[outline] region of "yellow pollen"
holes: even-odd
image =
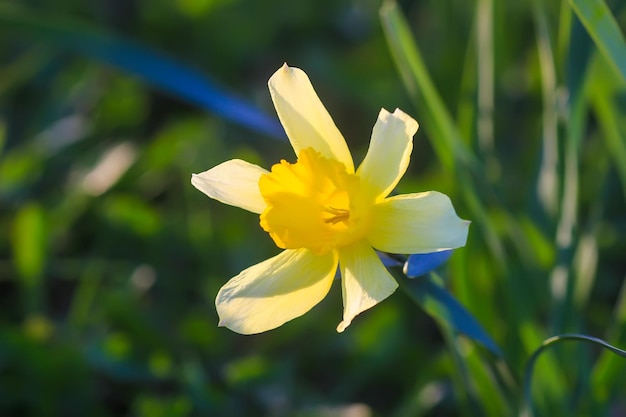
[[[369,204],[359,203],[359,178],[356,174],[348,173],[344,164],[336,160],[324,157],[312,148],[306,148],[299,153],[297,162],[293,164],[283,161],[273,166],[270,173],[262,175],[259,181],[259,190],[268,206],[260,217],[260,223],[263,229],[269,233],[277,246],[287,249],[307,248],[316,253],[321,254],[340,246],[347,245],[365,236],[369,220]]]

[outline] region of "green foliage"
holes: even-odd
[[[620,2],[561,0],[509,2],[495,0],[410,2],[186,0],[167,2],[6,1],[0,7],[0,374],[0,415],[12,416],[436,416],[513,416],[522,411],[523,371],[532,353],[549,337],[559,333],[587,333],[622,348],[626,347],[626,286],[624,278],[626,179],[626,84],[625,11]],[[284,62],[305,69],[357,158],[364,155],[379,107],[403,109],[421,122],[409,171],[398,189],[404,193],[435,189],[449,194],[460,216],[472,221],[467,247],[456,251],[439,273],[442,283],[477,320],[504,353],[502,359],[421,311],[402,290],[360,317],[340,336],[334,330],[341,317],[340,285],[313,311],[267,334],[244,337],[217,326],[214,298],[220,287],[239,271],[278,252],[253,215],[209,200],[190,185],[190,176],[228,159],[241,158],[268,168],[281,159],[294,160],[290,145],[253,130],[231,114],[219,115],[215,106],[184,100],[179,72],[159,73],[144,60],[135,68],[111,61],[126,46],[149,56],[184,63],[227,98],[274,118],[266,80]],[[626,407],[625,360],[582,344],[568,343],[541,354],[534,369],[531,394],[537,416],[617,415]],[[437,316],[440,306],[430,303],[428,311]]]
[[[45,260],[47,249],[47,241],[45,227],[46,223],[42,209],[36,204],[31,203],[22,207],[17,213],[14,220],[13,229],[13,257],[16,269],[24,286],[31,289],[40,285],[40,279],[43,274]]]

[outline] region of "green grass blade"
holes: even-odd
[[[624,395],[623,380],[624,373],[626,372],[626,361],[623,360],[607,351],[601,354],[591,375],[591,382],[594,392],[594,400],[602,403],[608,401],[612,395]],[[619,296],[614,309],[613,320],[610,327],[606,333],[608,339],[620,344],[626,345],[626,279],[624,279],[622,285]],[[612,392],[617,390],[617,394]]]
[[[484,413],[480,415],[498,417],[511,415],[511,408],[514,404],[506,397],[504,392],[505,386],[499,385],[499,381],[491,370],[487,365],[487,361],[483,360],[478,350],[461,340],[463,356],[475,386],[476,395],[484,408]]]
[[[444,325],[451,327],[456,332],[463,334],[479,343],[496,356],[503,357],[503,354],[500,348],[492,339],[490,335],[486,332],[478,321],[451,295],[437,282],[442,280],[432,271],[429,276],[425,276],[417,280],[413,280],[399,279],[398,281],[401,286],[413,300],[431,316]]]
[[[11,241],[15,266],[25,299],[25,304],[30,312],[41,308],[42,288],[48,248],[48,231],[45,211],[38,203],[29,203],[20,208],[13,222]]]
[[[549,347],[556,344],[568,341],[575,341],[591,343],[602,347],[608,351],[623,358],[626,358],[626,351],[623,350],[611,345],[603,340],[590,336],[582,334],[563,334],[548,338],[542,343],[540,347],[535,350],[528,361],[525,369],[524,386],[525,408],[523,415],[526,416],[533,416],[533,402],[531,396],[531,384],[535,363],[541,354]]]
[[[409,26],[398,5],[393,1],[388,1],[383,4],[380,11],[383,28],[389,46],[398,68],[411,97],[424,113],[420,116],[429,122],[423,127],[430,133],[433,146],[442,163],[448,170],[452,170],[454,162],[460,162],[467,166],[473,166],[477,164],[476,158],[470,151],[463,142],[451,116],[437,90],[430,76],[418,46],[415,42]]]
[[[521,416],[530,417],[528,413],[535,409],[544,411],[541,415],[566,415],[563,400],[566,396],[568,391],[566,384],[566,379],[556,357],[555,353],[548,351],[545,355],[541,355],[541,366],[535,366],[530,363],[532,358],[535,363],[539,357],[537,353],[537,346],[542,346],[545,341],[545,336],[543,332],[531,322],[521,325],[519,331],[524,349],[528,354],[526,364],[527,373],[523,381],[523,392],[527,400],[526,406],[533,409],[520,413]],[[530,382],[533,378],[533,374],[536,375],[533,389]],[[529,403],[531,396],[533,397],[533,402]]]
[[[616,99],[618,99],[620,93],[626,89],[626,85],[610,68],[606,60],[599,57],[594,61],[591,78],[593,82],[588,90],[590,94],[590,99],[593,109],[603,133],[603,137],[610,157],[621,181],[624,196],[626,196],[626,145],[624,137],[624,132],[621,128],[620,120],[622,119]]]
[[[477,158],[463,141],[450,113],[446,107],[433,82],[406,20],[399,7],[393,0],[389,0],[384,3],[380,11],[381,19],[388,44],[403,80],[411,97],[420,109],[420,117],[425,120],[424,129],[428,131],[433,147],[444,167],[449,171],[453,171],[458,164],[466,170],[458,174],[460,187],[466,197],[468,205],[474,220],[476,220],[494,256],[502,269],[506,268],[502,244],[488,217],[483,201],[476,191],[479,190],[488,195],[490,190],[485,182],[485,175]],[[475,174],[474,178],[469,179],[468,171]],[[472,180],[481,183],[476,185]]]
[[[537,187],[537,196],[544,211],[552,218],[556,217],[558,205],[559,185],[557,168],[559,163],[558,146],[557,113],[557,87],[556,66],[554,60],[554,55],[549,34],[546,14],[542,0],[535,0],[534,6],[537,36],[537,46],[541,76],[543,107],[542,118],[542,155]]]
[[[201,72],[144,45],[99,29],[74,18],[45,14],[25,8],[1,4],[0,9],[0,33],[15,31],[51,45],[69,50],[116,67],[162,90],[208,110],[222,117],[274,138],[285,139],[284,131],[276,119],[264,113],[248,102],[237,97],[215,83]]]
[[[575,314],[573,300],[575,288],[575,280],[572,269],[572,265],[577,234],[577,229],[579,205],[579,145],[582,139],[584,130],[586,109],[585,103],[580,96],[572,105],[572,113],[568,123],[564,154],[564,167],[561,182],[563,186],[563,193],[560,208],[556,235],[557,257],[557,264],[553,270],[550,278],[551,282],[551,291],[554,302],[553,317],[553,332],[558,333],[566,331],[572,324],[572,320]]]
[[[555,59],[557,63],[558,73],[559,77],[563,77],[569,48],[570,48],[573,18],[572,17],[572,10],[568,3],[568,0],[563,0],[561,1],[558,25],[558,31],[556,43],[556,55]]]
[[[583,24],[596,45],[613,66],[621,75],[626,81],[626,42],[622,33],[611,11],[607,5],[603,0],[570,0],[570,4],[577,16]]]
[[[560,161],[563,167],[559,181],[562,188],[562,194],[558,212],[556,236],[557,262],[550,277],[551,293],[553,301],[552,333],[561,333],[574,330],[572,326],[576,315],[574,299],[576,284],[573,270],[574,250],[578,237],[578,228],[580,196],[580,150],[586,130],[588,102],[584,92],[589,80],[590,45],[581,25],[576,21],[572,26],[571,41],[566,70],[569,99]]]
[[[494,12],[494,0],[478,0],[476,4],[476,29],[477,71],[478,75],[477,82],[477,99],[478,103],[477,126],[477,135],[479,151],[486,165],[488,177],[492,179],[497,177],[500,170],[498,161],[495,154],[494,133],[495,85],[494,28],[493,16]]]

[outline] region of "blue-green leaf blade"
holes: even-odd
[[[25,9],[3,5],[0,9],[0,28],[7,30],[19,30],[39,40],[76,52],[93,59],[105,62],[139,78],[166,92],[177,96],[193,104],[200,106],[224,118],[265,134],[271,137],[283,139],[285,134],[277,119],[268,116],[247,102],[226,91],[200,72],[182,63],[159,52],[150,49],[143,45],[94,28],[74,19],[53,17]]]
[[[570,5],[599,49],[626,81],[626,42],[622,33],[610,9],[603,0],[570,0]]]
[[[447,262],[454,250],[445,250],[443,251],[425,254],[411,254],[404,265],[403,271],[408,278],[415,278],[426,274],[434,270]]]
[[[476,319],[444,288],[436,283],[433,273],[428,276],[420,279],[408,281],[404,279],[401,283],[408,291],[411,296],[418,302],[425,311],[437,320],[481,344],[494,354],[500,357],[503,356],[501,349],[491,338]]]

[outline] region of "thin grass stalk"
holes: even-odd
[[[537,44],[541,76],[543,109],[542,118],[542,154],[537,189],[537,195],[541,206],[549,218],[553,219],[557,216],[559,190],[558,171],[558,165],[559,161],[558,152],[557,114],[556,107],[557,102],[556,97],[557,82],[555,61],[550,39],[544,5],[542,0],[534,0],[534,10]]]
[[[479,152],[485,164],[488,179],[492,181],[497,178],[499,170],[499,164],[495,154],[494,133],[494,86],[495,82],[494,57],[494,29],[493,16],[494,0],[478,0],[476,4],[476,29],[477,69],[477,98],[478,102],[477,127],[477,135]]]
[[[547,339],[542,343],[540,347],[535,350],[527,362],[524,373],[524,404],[520,414],[521,417],[533,417],[536,415],[534,409],[531,394],[531,386],[534,367],[536,362],[541,354],[549,347],[555,344],[567,341],[580,341],[598,345],[619,356],[626,358],[626,351],[618,348],[602,340],[595,337],[582,334],[561,334]]]

